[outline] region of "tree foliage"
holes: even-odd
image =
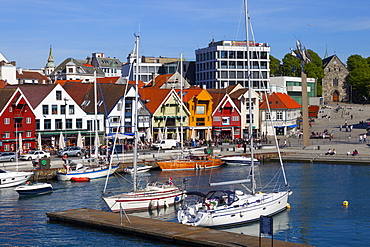
[[[270,56],[270,75],[273,76],[278,76],[282,75],[282,68],[281,61],[271,55]]]
[[[366,59],[359,55],[351,55],[347,60],[347,67],[349,71],[348,81],[352,87],[353,97],[354,101],[366,101],[370,100],[369,94],[370,86],[370,67],[368,62],[370,59],[368,58]]]
[[[300,77],[301,75],[301,65],[299,59],[295,57],[290,53],[287,53],[282,60],[283,64],[282,67],[283,75],[286,76]]]

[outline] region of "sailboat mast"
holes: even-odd
[[[180,109],[180,133],[181,151],[181,157],[182,159],[184,155],[183,154],[183,106],[182,108],[183,104],[183,70],[182,57],[182,53],[180,53],[180,88],[180,95],[181,100]]]
[[[95,147],[95,151],[94,156],[96,160],[98,157],[98,142],[99,144],[98,137],[98,128],[97,111],[97,85],[96,70],[94,70],[94,112],[95,116],[94,120],[95,134],[95,144],[94,142]]]
[[[248,86],[248,93],[249,115],[249,123],[248,134],[250,142],[251,160],[251,194],[255,194],[256,185],[254,175],[254,155],[253,130],[253,126],[252,101],[252,95],[251,91],[252,87],[251,80],[251,69],[250,71],[251,64],[250,60],[249,41],[249,19],[248,4],[248,0],[244,0],[245,13],[245,17],[246,39],[247,61]]]
[[[139,35],[135,35],[136,39],[136,43],[135,41],[136,47],[135,46],[136,53],[135,74],[135,100],[134,107],[132,110],[133,115],[134,135],[134,167],[134,176],[133,180],[134,190],[135,192],[137,189],[137,171],[138,151],[138,125],[137,127],[138,121],[138,90],[139,70]]]

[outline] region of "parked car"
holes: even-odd
[[[42,151],[37,150],[35,151],[31,151],[28,153],[21,155],[20,158],[22,160],[32,160],[38,158],[50,158],[50,153],[49,153]]]
[[[72,147],[67,147],[62,150],[58,152],[58,156],[60,157],[65,156],[75,156],[79,157],[84,153],[82,149],[79,147],[74,146]]]
[[[11,161],[11,162],[15,160],[16,160],[16,154],[13,152],[3,152],[1,153],[0,154],[0,161]]]

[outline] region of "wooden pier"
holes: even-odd
[[[139,216],[128,215],[129,220],[123,215],[121,224],[120,214],[84,208],[63,211],[46,213],[51,221],[65,222],[85,227],[96,228],[108,231],[112,231],[124,234],[162,241],[169,242],[180,245],[203,246],[223,246],[236,247],[246,246],[250,247],[259,246],[259,238],[257,237],[217,230],[208,228],[189,226],[172,222],[168,222],[154,219],[138,217]],[[273,246],[278,247],[295,247],[304,245],[295,243],[291,243],[278,240],[273,240]],[[272,242],[271,239],[261,238],[261,246],[271,246]]]

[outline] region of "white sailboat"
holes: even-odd
[[[281,165],[281,169],[284,179],[285,186],[282,191],[277,187],[271,192],[256,192],[256,183],[254,175],[255,169],[253,148],[251,150],[251,166],[248,178],[236,181],[220,182],[209,185],[214,186],[251,183],[250,189],[244,186],[248,191],[236,190],[214,190],[205,194],[198,192],[186,193],[199,196],[202,199],[193,204],[185,207],[178,211],[178,221],[181,223],[196,226],[213,227],[233,225],[259,220],[260,216],[270,216],[278,213],[286,209],[288,204],[288,198],[291,193],[288,187],[284,169],[280,155],[279,149],[278,149]],[[248,27],[249,29],[249,18],[247,0],[244,0],[246,24],[246,40],[248,59],[248,87],[251,88],[250,71],[249,46]],[[252,121],[250,121],[249,132],[249,138],[251,147],[253,147],[252,125]],[[252,105],[251,94],[251,90],[249,90],[249,105]],[[252,106],[249,109],[250,120],[252,118]]]
[[[136,63],[135,88],[136,86],[135,95],[135,108],[133,112],[134,116],[134,153],[133,186],[133,191],[121,193],[120,194],[106,197],[102,196],[105,202],[113,212],[120,212],[123,208],[125,211],[146,210],[154,206],[159,207],[166,207],[182,200],[184,196],[184,192],[177,186],[172,183],[171,179],[166,183],[162,183],[156,182],[148,184],[142,189],[138,189],[137,176],[138,171],[137,166],[138,160],[138,154],[137,150],[138,144],[138,118],[137,114],[138,106],[138,94],[139,52],[139,36],[136,36],[136,41],[135,45],[136,49]]]
[[[67,161],[68,164],[64,166],[64,168],[58,170],[56,175],[57,175],[58,180],[63,181],[71,181],[71,180],[84,178],[93,179],[102,178],[111,175],[119,168],[119,164],[117,164],[113,167],[109,165],[100,163],[98,158],[99,142],[98,130],[97,107],[97,98],[96,71],[94,71],[94,105],[95,116],[94,120],[95,138],[94,144],[95,144],[94,162],[92,164],[89,159],[88,164],[84,165],[82,162],[78,163],[70,163]],[[62,132],[61,134],[60,143],[64,143],[62,136]],[[80,131],[79,134],[80,137]]]

